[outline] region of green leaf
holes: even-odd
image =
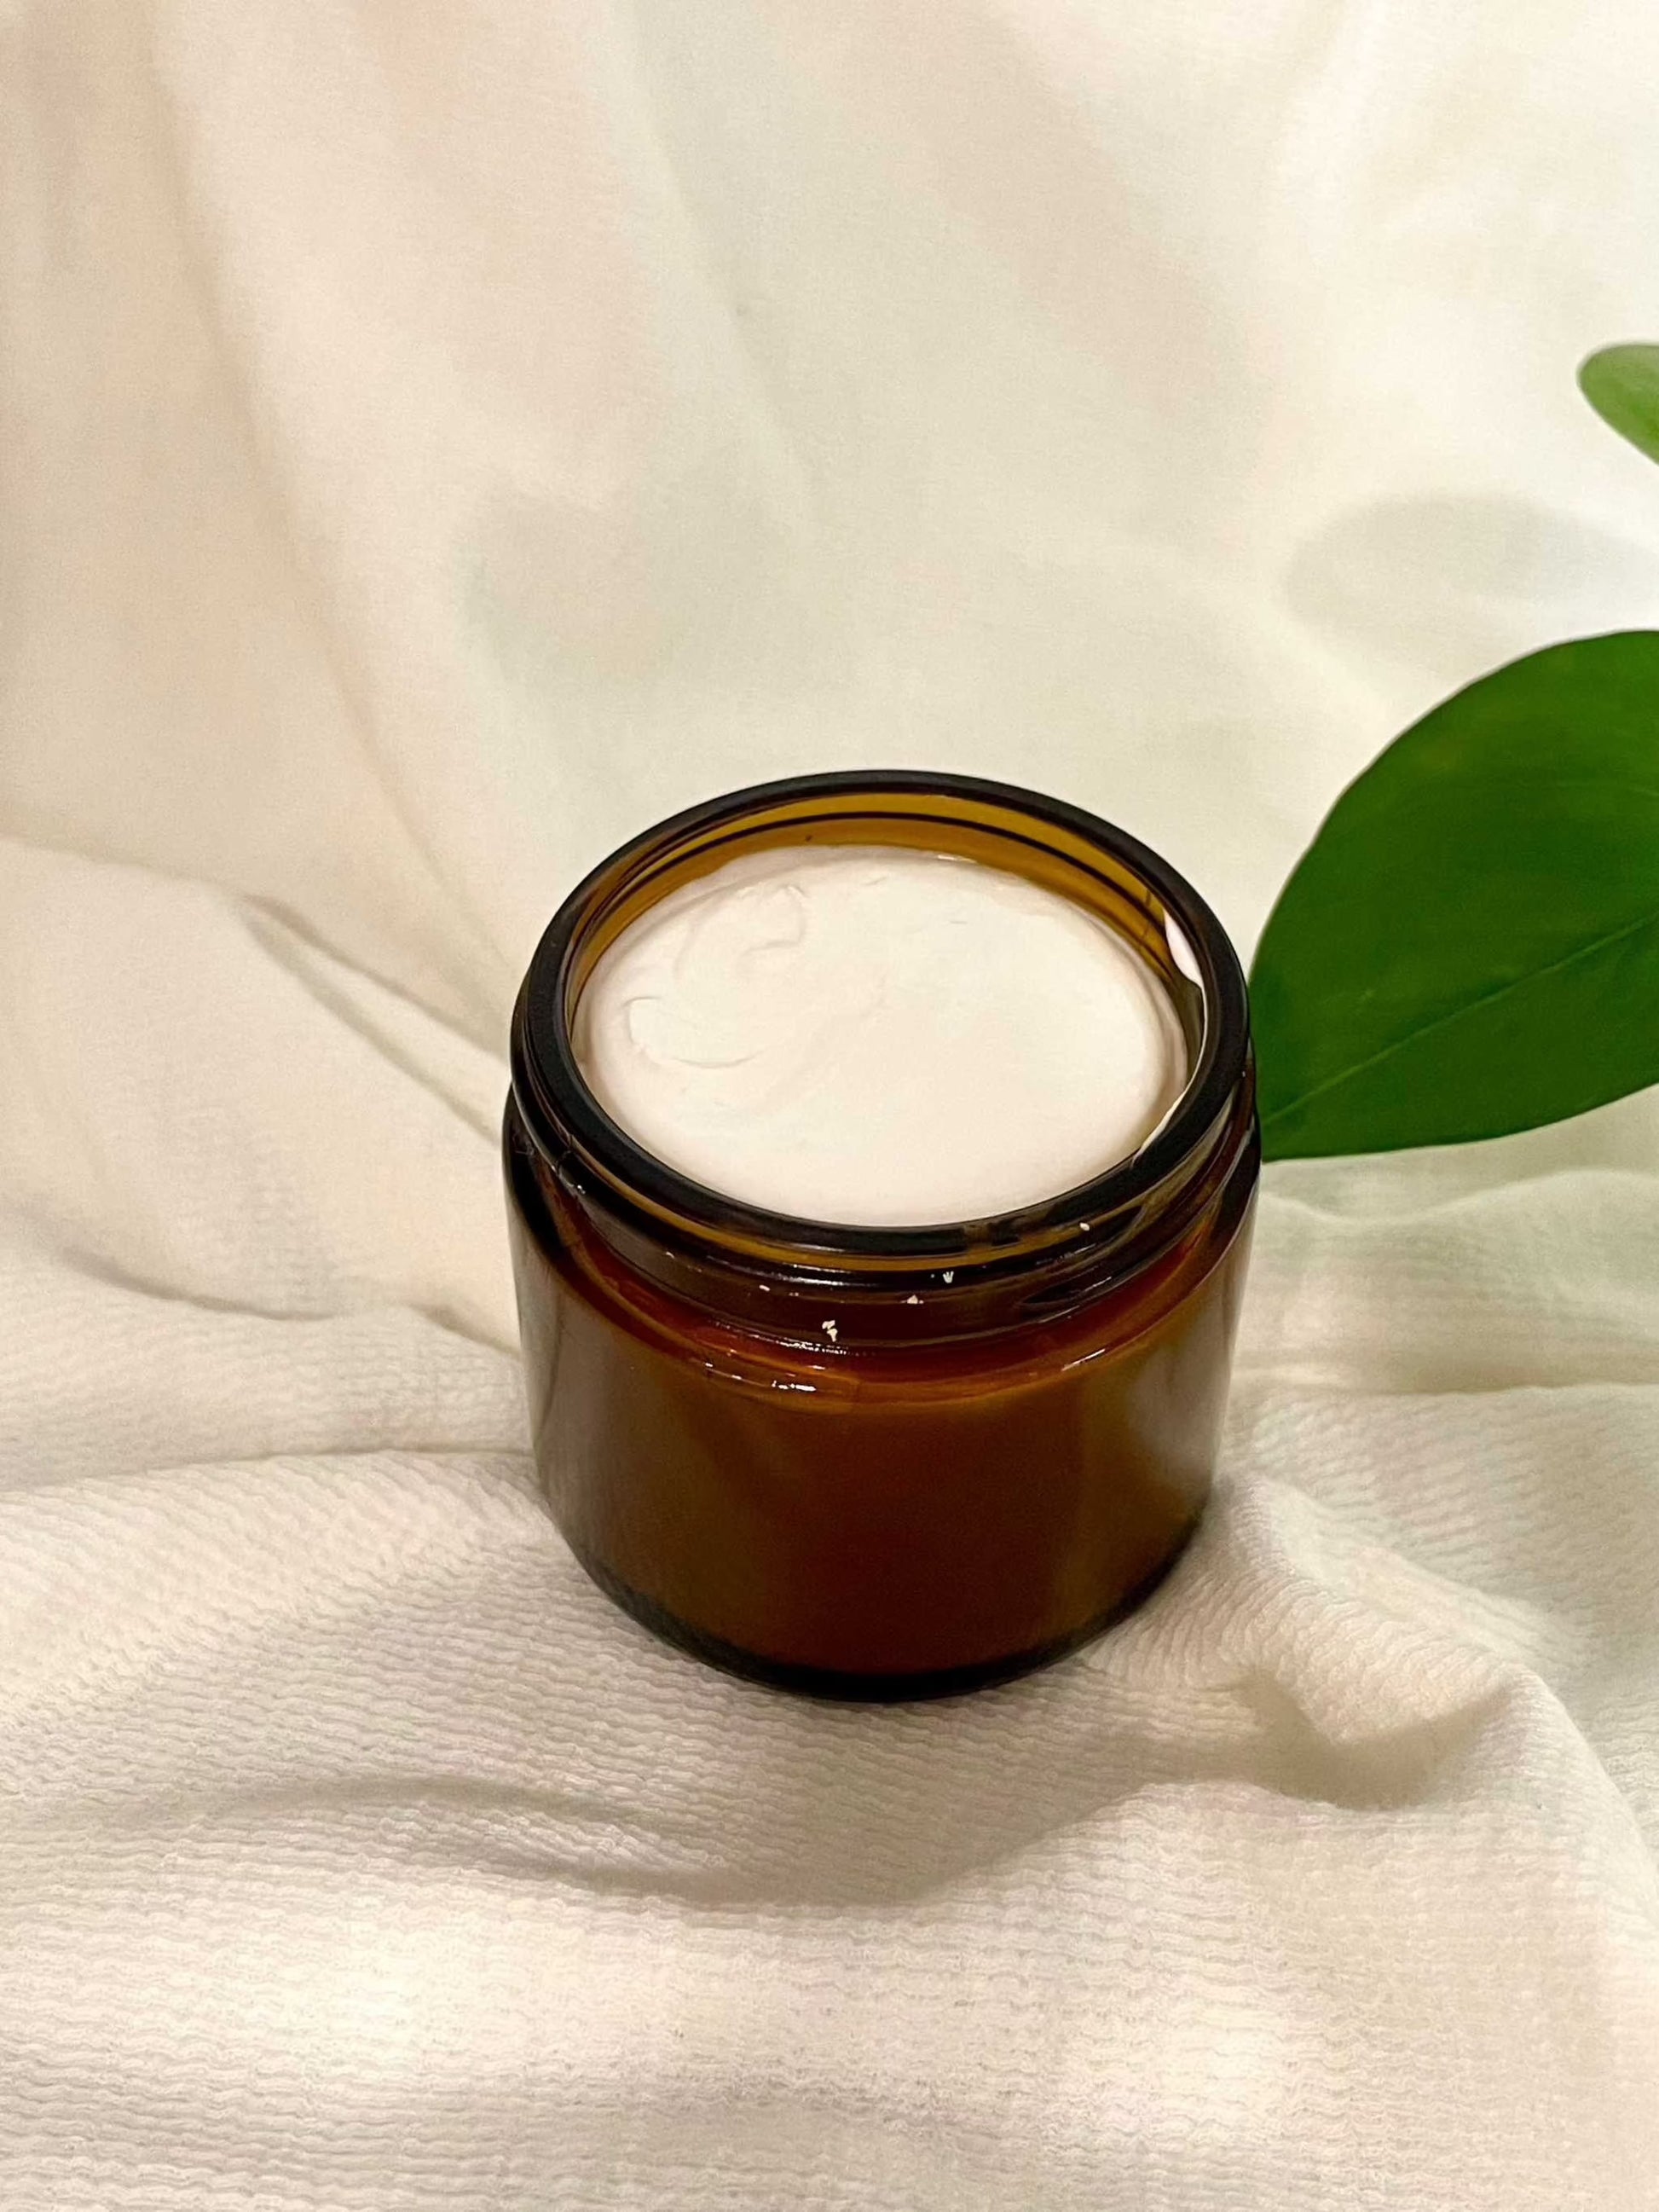
[[[1377,1151],[1492,1137],[1569,1116],[1659,1080],[1659,631],[1636,631],[1558,645],[1505,666],[1448,700],[1398,738],[1339,800],[1284,890],[1261,941],[1251,982],[1265,1150],[1269,1158]]]
[[[1628,343],[1608,347],[1591,355],[1580,367],[1577,377],[1582,392],[1597,413],[1616,431],[1650,459],[1659,460],[1659,344]]]

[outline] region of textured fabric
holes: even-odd
[[[823,1710],[716,1678],[653,1644],[584,1583],[540,1506],[527,1466],[494,1144],[509,995],[538,927],[582,866],[668,807],[756,775],[870,761],[949,765],[1033,781],[1121,820],[1197,877],[1248,948],[1286,866],[1339,787],[1414,711],[1507,653],[1659,608],[1659,483],[1575,399],[1577,357],[1659,323],[1659,15],[1613,0],[1202,0],[1118,9],[1090,0],[10,0],[0,9],[0,2198],[9,2212],[597,2207],[1544,2212],[1659,2204],[1659,1113],[1650,1097],[1507,1145],[1270,1176],[1219,1492],[1196,1547],[1146,1611],[1082,1657],[1012,1689],[931,1710]]]

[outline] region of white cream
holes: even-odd
[[[1187,1078],[1185,1047],[1170,1002],[1146,963],[1109,927],[1055,893],[975,861],[893,848],[799,846],[750,854],[672,893],[625,930],[599,961],[577,1006],[574,1043],[583,1073],[605,1110],[641,1145],[686,1176],[733,1198],[795,1217],[870,1226],[918,1225],[980,1218],[1053,1196],[1083,1183],[1137,1150],[1169,1112]]]

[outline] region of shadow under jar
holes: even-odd
[[[1097,818],[1034,793],[970,778],[896,771],[823,775],[743,790],[682,813],[629,843],[575,890],[534,955],[515,1011],[503,1149],[535,1459],[559,1527],[592,1578],[647,1626],[708,1662],[782,1686],[829,1696],[882,1700],[947,1693],[1005,1679],[1064,1654],[1132,1609],[1179,1556],[1207,1497],[1222,1417],[1260,1158],[1244,980],[1211,909],[1158,855]],[[777,847],[891,845],[980,861],[1062,895],[1133,945],[1168,995],[1187,1042],[1188,1079],[1174,1108],[1139,1151],[1081,1187],[994,1218],[916,1228],[861,1228],[775,1215],[692,1182],[639,1146],[601,1109],[572,1046],[574,1008],[600,955],[661,897],[738,856]]]

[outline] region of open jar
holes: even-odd
[[[709,1662],[783,1686],[837,1697],[887,1699],[952,1692],[1008,1677],[1062,1655],[1130,1610],[1165,1574],[1195,1525],[1209,1489],[1225,1395],[1260,1157],[1244,979],[1211,909],[1174,870],[1135,840],[1086,813],[1036,793],[966,776],[892,771],[802,777],[735,793],[683,812],[623,846],[566,900],[535,952],[515,1012],[503,1151],[535,1459],[559,1527],[592,1578],[647,1626]],[[773,1214],[695,1182],[641,1146],[600,1107],[572,1044],[577,1004],[603,953],[667,894],[751,851],[822,845],[893,846],[983,862],[1081,906],[1136,951],[1167,995],[1187,1044],[1187,1079],[1173,1108],[1138,1151],[1080,1187],[994,1218],[920,1228],[868,1228]]]

